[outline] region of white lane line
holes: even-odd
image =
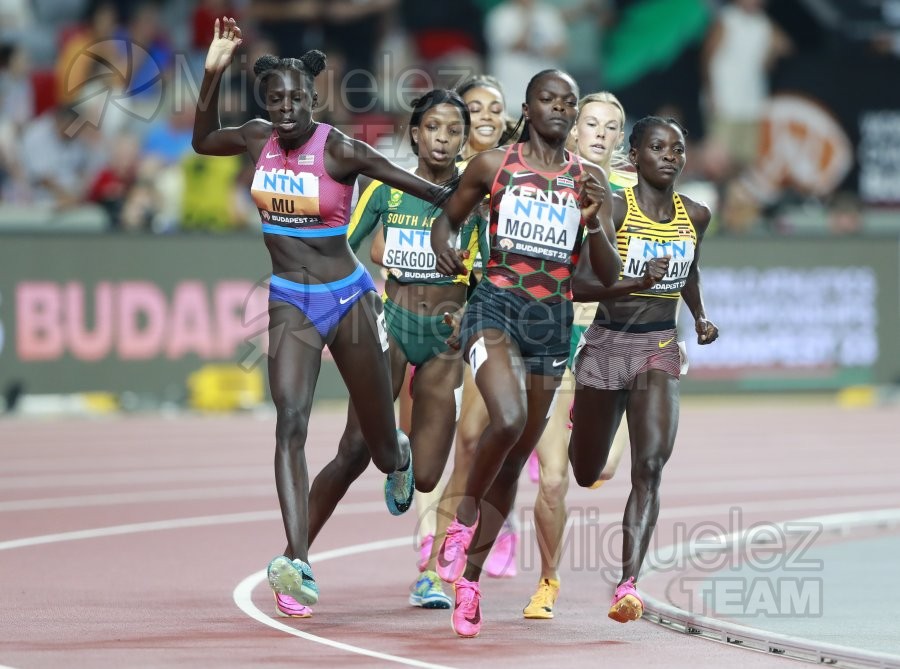
[[[63,542],[137,533],[226,524],[276,520],[281,518],[279,510],[205,516],[130,524],[36,536],[0,542],[0,551]],[[801,500],[770,500],[763,502],[698,505],[662,508],[660,518],[708,517],[712,513],[727,513],[729,509],[737,507],[749,512],[774,511],[785,511],[794,508],[808,509],[833,507],[837,502],[834,496]],[[409,536],[382,542],[356,545],[317,554],[312,559],[319,561],[362,552],[407,545]],[[888,495],[863,495],[848,497],[841,497],[839,501],[844,508],[852,504],[882,506],[900,503],[900,494]],[[254,607],[252,603],[246,605],[248,609],[252,607],[257,613],[245,612],[255,619],[276,629],[293,634],[297,631],[270,618]],[[592,515],[593,522],[617,522],[621,517],[621,512]],[[252,588],[266,577],[263,571],[245,578],[241,585]],[[351,652],[375,652],[364,649],[353,650],[338,642],[323,640],[318,642],[346,649]],[[400,658],[394,662],[414,663],[419,661]],[[419,663],[411,666],[434,667],[439,666]],[[367,503],[362,505],[368,509],[371,505]]]
[[[178,469],[168,468],[122,471],[79,473],[65,473],[24,476],[18,475],[0,477],[0,491],[36,488],[96,486],[127,484],[193,482],[216,480],[235,480],[246,482],[248,478],[257,478],[261,481],[268,481],[272,475],[272,467],[251,466],[203,467],[198,463],[195,467]]]
[[[262,511],[195,517],[121,525],[27,537],[0,542],[0,551],[47,544],[137,533],[236,523],[255,522],[281,519],[280,510]],[[838,498],[830,496],[797,500],[769,500],[761,502],[739,502],[699,505],[664,507],[660,510],[660,519],[695,517],[702,517],[718,512],[727,518],[730,509],[739,509],[743,512],[785,511],[799,509],[829,509],[834,507]],[[853,505],[882,507],[900,504],[900,492],[892,494],[874,495],[840,496],[839,501],[844,508]],[[349,515],[358,513],[383,512],[383,502],[340,505],[334,515]],[[591,522],[615,522],[621,519],[622,511],[591,515]],[[576,520],[570,518],[569,524]]]
[[[164,490],[122,493],[116,493],[40,498],[0,502],[0,513],[4,512],[104,506],[108,505],[135,504],[150,502],[187,501],[265,496],[274,497],[274,487],[267,484],[252,486],[230,486],[173,490]]]
[[[282,518],[279,511],[253,512],[196,517],[128,524],[83,530],[35,536],[0,542],[0,551],[54,543],[146,532],[161,531],[191,527],[210,526],[234,523],[257,522]]]
[[[262,570],[248,576],[237,585],[233,592],[233,600],[240,610],[253,619],[272,628],[312,642],[355,654],[404,665],[429,669],[450,669],[445,666],[376,651],[336,641],[296,629],[270,617],[257,608],[252,600],[252,592],[266,577],[266,571]],[[349,546],[310,555],[310,561],[316,563],[363,553],[368,553],[409,545],[409,536]]]
[[[89,507],[154,502],[272,496],[274,491],[272,483],[254,485],[206,487],[119,493],[106,493],[0,501],[0,513],[49,509]],[[837,477],[815,477],[799,480],[789,485],[786,479],[773,480],[768,478],[748,479],[732,482],[707,482],[698,487],[696,483],[682,483],[664,486],[660,492],[668,498],[678,494],[704,495],[717,495],[724,491],[732,494],[779,491],[789,488],[793,491],[820,491],[870,490],[875,487],[895,488],[895,477],[885,476],[861,475]],[[602,500],[595,491],[573,487],[567,496],[567,501]],[[384,508],[382,502],[353,502],[349,506],[356,506],[355,513],[380,512]],[[531,511],[528,505],[518,504],[520,510]]]

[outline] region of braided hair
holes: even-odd
[[[254,64],[253,70],[260,86],[265,86],[269,76],[278,71],[286,72],[292,70],[299,72],[308,78],[310,84],[317,75],[323,71],[326,65],[326,57],[324,53],[318,50],[310,50],[299,58],[279,58],[273,55],[267,54],[259,57]]]

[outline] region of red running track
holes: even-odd
[[[569,497],[573,522],[562,567],[562,592],[553,621],[525,621],[520,614],[537,581],[536,552],[531,533],[523,536],[518,578],[483,581],[483,629],[479,639],[459,640],[450,628],[449,612],[413,609],[405,601],[414,575],[413,514],[392,518],[382,506],[382,477],[372,466],[353,488],[315,546],[312,561],[322,594],[312,620],[277,619],[261,572],[284,543],[272,472],[272,415],[205,418],[144,416],[105,419],[7,420],[0,424],[0,590],[0,664],[18,669],[136,667],[292,667],[489,666],[493,667],[602,666],[658,667],[793,666],[793,662],[674,633],[643,621],[622,626],[606,618],[619,540],[616,530],[628,491],[628,476],[621,475],[596,492],[572,488]],[[895,472],[900,468],[900,453],[894,446],[898,413],[895,408],[841,409],[832,404],[803,402],[728,403],[694,399],[683,406],[679,440],[663,481],[661,515],[654,545],[663,547],[684,539],[683,533],[714,522],[726,530],[737,508],[743,524],[900,506]],[[344,414],[338,409],[319,409],[311,421],[308,454],[314,472],[334,453]],[[522,476],[518,514],[527,520],[536,487]],[[648,578],[641,588],[661,599],[675,575]]]

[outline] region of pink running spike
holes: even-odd
[[[642,616],[643,610],[643,602],[637,592],[634,577],[630,577],[628,580],[618,586],[613,597],[608,617],[621,623],[637,620]]]

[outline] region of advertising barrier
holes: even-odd
[[[225,363],[265,372],[269,260],[260,237],[251,234],[228,236],[90,236],[8,235],[0,240],[0,389],[19,382],[26,393],[133,392],[159,397],[183,395],[188,377],[204,366]],[[688,341],[690,371],[683,381],[684,392],[721,392],[836,389],[847,385],[892,383],[900,379],[900,278],[897,267],[900,244],[896,238],[788,239],[709,239],[703,246],[703,285],[708,315],[721,329],[720,340],[709,346],[697,347],[686,309],[682,309],[682,337]],[[332,360],[322,364],[317,398],[345,398],[344,386]]]

